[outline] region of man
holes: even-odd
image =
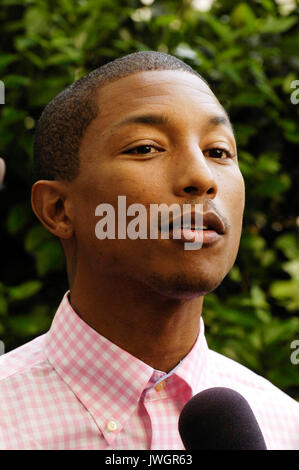
[[[49,332],[1,357],[0,404],[0,448],[35,449],[184,449],[178,430],[178,417],[185,403],[198,392],[216,386],[229,387],[241,393],[249,403],[261,428],[268,449],[299,449],[299,404],[264,379],[231,360],[209,350],[204,337],[204,324],[201,316],[204,296],[215,289],[233,266],[239,246],[244,205],[244,182],[238,166],[235,138],[228,116],[205,81],[187,65],[172,56],[155,52],[142,52],[123,57],[104,66],[75,83],[53,100],[44,111],[37,127],[34,147],[36,180],[32,190],[32,208],[42,224],[60,240],[66,257],[69,287],[57,311]],[[127,205],[178,204],[184,215],[186,206],[192,215],[191,227],[180,226],[181,240],[174,237],[174,218],[169,225],[169,238],[131,238],[127,236],[99,239],[96,235],[96,209],[101,203],[117,208],[119,196],[125,196]],[[202,248],[197,250],[185,250],[183,241],[201,236]],[[203,219],[201,226],[195,226],[193,207],[202,207]],[[115,224],[119,228],[123,214],[119,214]]]

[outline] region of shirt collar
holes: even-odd
[[[190,390],[189,399],[197,393],[200,387],[199,385],[202,380],[202,376],[206,368],[208,357],[208,347],[205,336],[204,331],[205,331],[204,324],[202,317],[200,319],[200,330],[197,339],[192,348],[187,355],[179,364],[174,372],[174,374],[185,382],[189,386]]]
[[[73,309],[68,298],[69,290],[64,296],[55,315],[50,329],[45,336],[44,351],[47,358],[64,381],[90,413],[109,444],[114,440],[116,434],[120,431],[136,408],[143,391],[152,383],[152,378],[157,376],[157,372],[151,367],[102,336],[81,319]],[[199,335],[191,351],[168,375],[174,374],[185,382],[190,389],[190,397],[194,394],[207,357],[207,347],[204,335],[204,325],[201,318]],[[117,432],[110,433],[107,423],[115,418],[118,425]],[[162,373],[158,374],[160,378]]]

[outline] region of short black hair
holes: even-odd
[[[96,93],[101,86],[129,75],[143,71],[164,70],[172,70],[185,71],[196,75],[206,83],[205,79],[189,65],[176,57],[165,53],[154,51],[143,51],[130,54],[116,59],[92,71],[69,86],[55,97],[45,108],[41,115],[36,127],[33,150],[34,162],[33,176],[34,182],[41,179],[50,180],[63,180],[72,181],[79,173],[80,164],[79,157],[80,144],[84,134],[91,121],[98,116],[98,106],[96,100]]]

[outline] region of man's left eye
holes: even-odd
[[[228,150],[219,148],[212,148],[204,151],[203,153],[208,153],[210,158],[214,158],[223,159],[232,158],[232,154]]]

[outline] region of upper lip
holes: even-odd
[[[226,230],[225,224],[216,213],[212,211],[207,211],[209,212],[201,213],[197,212],[197,214],[202,215],[202,223],[205,228],[206,226],[208,230],[213,230],[220,234],[224,234]],[[169,229],[172,229],[175,221],[180,220],[181,222],[181,228],[183,225],[183,214],[169,221]],[[186,219],[189,221],[190,219],[191,226],[195,227],[195,215],[196,211],[192,211],[186,214],[190,216]]]

